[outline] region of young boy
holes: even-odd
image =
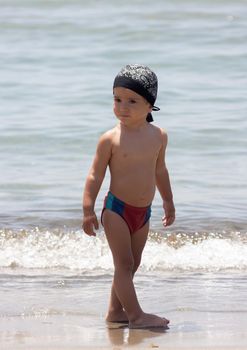
[[[86,181],[83,198],[83,220],[82,227],[86,234],[95,236],[94,229],[98,229],[98,222],[94,210],[95,201],[104,178],[107,167],[109,166],[111,178],[109,191],[105,199],[101,219],[113,258],[115,270],[114,275],[108,312],[106,320],[110,322],[129,322],[129,328],[167,327],[169,320],[155,315],[144,313],[138,301],[133,282],[134,275],[140,265],[142,252],[146,242],[149,230],[149,221],[151,214],[151,204],[157,187],[163,200],[163,206],[165,214],[162,220],[165,227],[171,225],[175,219],[175,211],[172,192],[170,184],[168,171],[164,160],[167,143],[167,134],[161,129],[149,123],[153,121],[151,111],[160,109],[154,106],[157,94],[158,83],[156,75],[146,66],[138,65],[126,65],[115,78],[113,87],[114,103],[114,113],[119,123],[112,129],[103,134],[100,138],[93,164]]]

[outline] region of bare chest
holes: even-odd
[[[113,145],[112,154],[113,158],[119,161],[124,162],[129,162],[133,161],[137,162],[145,161],[149,161],[157,159],[160,147],[159,142],[153,139],[148,137],[144,138],[125,138],[123,137],[116,140]]]

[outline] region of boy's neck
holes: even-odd
[[[144,121],[131,124],[127,125],[120,122],[118,123],[120,124],[118,124],[121,130],[130,130],[128,131],[134,130],[132,131],[137,130],[139,130],[145,128],[149,124],[145,119]]]

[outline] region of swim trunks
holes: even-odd
[[[151,216],[151,205],[150,205],[146,207],[137,207],[127,204],[116,197],[110,192],[109,191],[107,195],[105,198],[104,205],[101,216],[101,223],[102,221],[103,214],[105,209],[108,209],[116,213],[121,216],[128,226],[131,235],[137,231],[141,228],[147,223]]]

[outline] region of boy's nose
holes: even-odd
[[[128,110],[128,102],[122,102],[120,106],[120,109],[124,111],[127,110]]]

